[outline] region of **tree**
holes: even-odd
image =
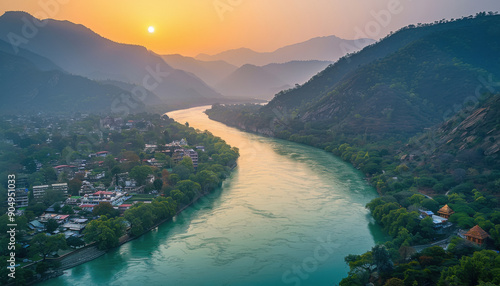
[[[47,166],[42,167],[42,169],[40,170],[44,178],[45,183],[48,184],[57,181],[57,175],[53,167],[47,165]]]
[[[438,246],[433,246],[425,249],[420,252],[419,260],[420,260],[421,265],[425,266],[426,267],[432,265],[441,265],[441,264],[444,260],[448,258],[448,254],[446,252],[442,247]],[[425,259],[421,258],[425,257]]]
[[[366,174],[372,175],[376,173],[380,172],[380,165],[378,164],[373,163],[369,163],[367,164],[361,168],[362,172]]]
[[[386,273],[392,271],[393,267],[393,264],[391,260],[389,252],[387,249],[384,245],[377,245],[372,248],[373,261],[376,266],[378,272],[382,273]]]
[[[186,204],[189,203],[189,200],[187,196],[179,190],[175,189],[170,192],[170,196],[178,203]]]
[[[108,202],[101,202],[96,206],[94,207],[92,213],[96,216],[100,216],[115,217],[119,215],[119,211],[113,208],[113,206]]]
[[[118,218],[111,218],[109,219],[104,215],[99,218],[99,219],[91,221],[87,226],[84,231],[84,239],[86,243],[96,242],[98,248],[102,250],[107,249],[118,246],[119,242],[119,238],[124,234],[125,228],[124,219],[120,217]]]
[[[120,173],[121,173],[121,169],[119,165],[114,166],[111,170],[111,174],[114,176],[115,176]]]
[[[388,280],[387,281],[384,285],[385,286],[405,286],[404,281],[400,279],[396,278],[392,278]]]
[[[171,186],[175,186],[181,179],[181,177],[177,174],[173,173],[168,176],[168,180]]]
[[[184,181],[180,181],[176,184],[176,188],[179,190],[188,197],[189,201],[193,200],[199,193],[200,195],[201,188],[200,184],[190,180],[182,180]]]
[[[350,269],[348,277],[343,279],[340,283],[341,286],[345,286],[364,285],[369,282],[370,275],[373,270],[374,266],[372,253],[371,251],[365,253],[361,255],[349,255],[345,257],[345,262],[348,264]]]
[[[427,198],[423,200],[421,204],[422,206],[423,207],[431,211],[436,212],[439,210],[439,203],[436,201],[431,199],[427,199]]]
[[[195,170],[194,167],[192,160],[189,156],[184,156],[182,160],[179,163],[179,165],[181,165],[185,167],[189,170],[190,173],[194,173]]]
[[[153,185],[155,189],[155,190],[159,191],[161,190],[163,185],[163,181],[160,179],[156,179],[155,181],[154,179]]]
[[[73,180],[68,181],[68,189],[70,194],[76,196],[78,195],[82,185],[82,181],[76,178],[71,179]]]
[[[61,210],[63,214],[72,214],[74,213],[73,208],[69,205],[64,205]]]
[[[117,165],[117,163],[113,155],[107,155],[104,160],[104,166],[105,166],[110,170]]]
[[[472,255],[475,251],[479,251],[480,249],[478,246],[474,244],[459,237],[454,237],[448,246],[447,250],[451,253],[458,257]]]
[[[28,206],[26,210],[29,211],[33,212],[35,216],[39,216],[40,215],[45,211],[46,207],[44,204],[39,202],[33,205],[33,204]]]
[[[48,263],[44,262],[40,262],[38,263],[37,263],[35,272],[39,274],[44,274],[49,268],[49,267]]]
[[[57,251],[60,249],[66,249],[67,247],[65,238],[64,234],[60,234],[56,235],[48,236],[44,233],[41,233],[36,235],[31,239],[30,244],[31,244],[30,251],[36,254],[41,254],[44,261],[49,254]]]
[[[85,242],[81,239],[77,237],[73,236],[69,237],[66,240],[67,245],[73,248],[77,248],[83,246],[85,246]]]
[[[361,270],[366,271],[370,273],[373,271],[374,267],[374,262],[372,253],[371,251],[365,253],[361,255],[350,255],[346,256],[344,260],[349,266],[351,271],[359,271]]]
[[[143,228],[141,220],[137,218],[135,218],[131,223],[132,226],[130,231],[132,236],[137,236],[143,233],[144,232],[144,228]]]
[[[473,286],[478,285],[480,281],[484,283],[489,282],[496,284],[500,284],[500,255],[491,250],[482,250],[474,253],[472,257],[465,256],[460,259],[460,264],[448,268],[443,271],[438,283],[438,285],[455,286]]]
[[[496,224],[495,227],[490,230],[490,234],[492,239],[493,239],[494,243],[498,250],[500,247],[500,224]]]
[[[152,171],[150,167],[148,166],[134,166],[130,172],[130,177],[134,179],[138,184],[139,185],[144,185],[145,183],[145,181],[148,176],[148,175],[152,174]]]
[[[387,215],[383,216],[382,221],[384,227],[388,232],[391,236],[395,236],[401,228],[405,227],[410,233],[414,233],[418,224],[418,213],[414,212],[409,212],[404,208],[395,209],[390,211]]]
[[[43,198],[43,202],[48,206],[49,206],[57,202],[63,201],[65,199],[63,191],[59,190],[47,190]]]
[[[48,220],[46,224],[46,231],[50,233],[54,232],[59,226],[58,222],[54,219],[53,220],[52,218]]]
[[[415,194],[413,195],[409,198],[409,200],[412,204],[421,205],[422,202],[425,198],[426,197],[420,194]]]
[[[123,158],[126,159],[131,162],[139,162],[140,158],[139,157],[135,152],[131,151],[126,151],[121,154],[122,159]]]
[[[420,224],[419,224],[422,236],[427,238],[431,238],[435,233],[434,224],[433,219],[430,217],[428,216],[426,217],[420,221]]]
[[[208,170],[202,170],[204,171],[200,171],[197,175],[197,180],[200,184],[205,192],[211,191],[217,187],[220,181],[216,173],[213,172]]]
[[[167,160],[167,156],[163,153],[158,152],[154,154],[154,158],[159,161],[165,161]]]
[[[187,167],[184,165],[178,164],[173,168],[172,173],[174,173],[169,176],[171,177],[174,175],[178,176],[181,179],[179,180],[184,180],[188,179],[193,172]],[[174,178],[170,178],[171,182],[173,179]]]

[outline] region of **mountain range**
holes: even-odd
[[[290,90],[280,92],[269,104],[248,112],[248,105],[239,111],[237,107],[219,108],[209,113],[213,118],[241,128],[275,136],[279,134],[286,139],[295,133],[295,138],[308,135],[312,139],[321,141],[321,136],[366,136],[365,138],[383,137],[389,134],[408,137],[437,124],[469,103],[479,99],[483,93],[491,91],[500,77],[500,28],[500,16],[479,16],[437,23],[406,27],[357,53],[344,57],[312,78],[306,83]]]
[[[302,84],[333,62],[327,61],[310,60],[304,61],[292,61],[284,63],[272,63],[262,66],[258,66],[251,64],[246,64],[240,67],[230,64],[222,60],[206,61],[201,60],[176,54],[177,55],[163,55],[162,58],[172,67],[190,72],[201,79],[223,95],[231,97],[244,98],[255,98],[267,100],[271,99],[276,93],[282,90],[291,88],[297,84]]]
[[[48,95],[55,93],[67,94],[75,104],[81,100],[75,100],[77,94],[82,101],[92,103],[99,102],[99,98],[84,90],[72,92],[71,83],[87,80],[86,84],[94,86],[91,90],[98,94],[109,94],[115,97],[122,93],[133,96],[140,104],[135,106],[142,110],[143,106],[164,104],[189,106],[246,100],[253,98],[269,100],[278,92],[306,81],[331,63],[322,59],[337,59],[342,52],[344,44],[355,45],[368,44],[371,40],[346,41],[333,36],[313,39],[305,42],[284,47],[272,53],[262,53],[252,52],[248,58],[240,56],[238,65],[222,60],[192,58],[179,55],[159,55],[141,46],[117,43],[103,37],[84,26],[67,21],[48,19],[42,21],[24,12],[11,11],[0,16],[0,51],[5,62],[1,67],[0,73],[8,74],[12,67],[5,64],[19,64],[25,69],[25,73],[38,74],[32,78],[24,78],[24,87],[14,85],[14,81],[3,81],[3,90],[10,90],[3,97],[22,96],[43,91]],[[47,78],[47,72],[57,73],[57,86],[39,81]],[[56,107],[55,97],[47,96],[47,104],[38,106]],[[253,65],[255,55],[259,55],[259,62],[262,66]],[[30,107],[30,100],[23,100],[23,107]],[[221,54],[235,54],[233,50]],[[73,107],[78,109],[79,105]]]
[[[347,40],[339,38],[335,36],[327,36],[313,38],[307,41],[286,46],[271,52],[257,52],[247,48],[234,49],[222,52],[215,55],[199,54],[195,59],[206,61],[212,61],[221,60],[239,67],[246,64],[250,64],[258,66],[262,66],[274,63],[284,63],[292,61],[307,61],[311,60],[328,61],[335,61],[348,53],[357,51],[368,45],[376,42],[371,39],[365,38],[354,40]]]
[[[57,113],[83,111],[88,112],[103,112],[124,111],[130,107],[123,104],[127,101],[134,106],[135,111],[142,111],[145,105],[143,101],[138,100],[129,92],[110,84],[104,84],[79,76],[69,74],[58,69],[48,70],[41,69],[40,65],[44,66],[51,61],[38,56],[34,57],[36,63],[25,58],[13,54],[0,51],[0,85],[2,89],[1,97],[2,103],[0,110],[4,113],[29,113],[48,112]],[[20,50],[19,54],[32,55],[28,52]],[[5,46],[5,42],[0,41],[0,45]]]
[[[276,64],[269,64],[261,67],[249,64],[244,65],[223,79],[214,86],[217,90],[224,94],[231,96],[264,99],[270,99],[278,92],[289,89],[298,84],[302,84],[320,71],[327,67],[332,62],[316,61],[293,61],[291,62]]]
[[[162,57],[169,65],[192,73],[203,80],[219,92],[227,96],[246,98],[272,99],[275,94],[281,90],[288,89],[298,84],[302,84],[342,56],[349,52],[355,52],[375,41],[370,39],[346,40],[333,36],[313,38],[309,40],[280,48],[272,52],[263,53],[244,48],[225,51],[212,56],[204,54],[200,54],[194,58],[177,55],[163,55]]]
[[[23,28],[30,22],[37,31],[34,36],[21,42],[20,47],[47,58],[64,70],[72,74],[83,76],[95,80],[116,80],[138,85],[144,85],[148,90],[152,91],[163,100],[177,102],[189,98],[221,98],[222,96],[197,77],[181,70],[176,70],[164,62],[160,57],[143,47],[117,43],[102,37],[86,27],[66,21],[60,21],[48,19],[43,27],[37,28],[35,24],[39,20],[24,12],[6,12],[0,19],[0,39],[10,43],[13,37],[23,37]]]

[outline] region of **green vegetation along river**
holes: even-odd
[[[180,122],[189,122],[190,126],[203,130],[208,130],[241,150],[238,166],[220,190],[202,199],[174,219],[133,241],[129,242],[97,259],[66,271],[64,275],[46,282],[41,285],[235,285],[334,285],[347,275],[348,268],[344,261],[346,255],[364,253],[383,237],[379,227],[373,223],[365,204],[377,196],[376,191],[365,182],[361,173],[348,164],[326,152],[307,146],[246,133],[211,120],[203,113],[207,106],[172,112],[167,115]]]

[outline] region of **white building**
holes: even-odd
[[[37,201],[41,201],[43,198],[46,192],[49,188],[49,185],[41,185],[37,186],[33,186],[33,195],[35,200]]]

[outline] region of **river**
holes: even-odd
[[[233,173],[224,183],[221,189],[202,199],[171,221],[163,224],[155,230],[114,250],[97,259],[66,271],[64,275],[41,284],[43,285],[177,285],[336,285],[349,272],[343,258],[349,254],[362,254],[383,238],[381,231],[374,223],[364,205],[377,196],[376,191],[366,183],[361,173],[348,164],[328,153],[311,147],[243,132],[208,119],[203,112],[207,107],[198,107],[167,113],[170,117],[181,123],[189,122],[190,126],[202,130],[208,130],[231,145],[239,148],[241,156]]]

